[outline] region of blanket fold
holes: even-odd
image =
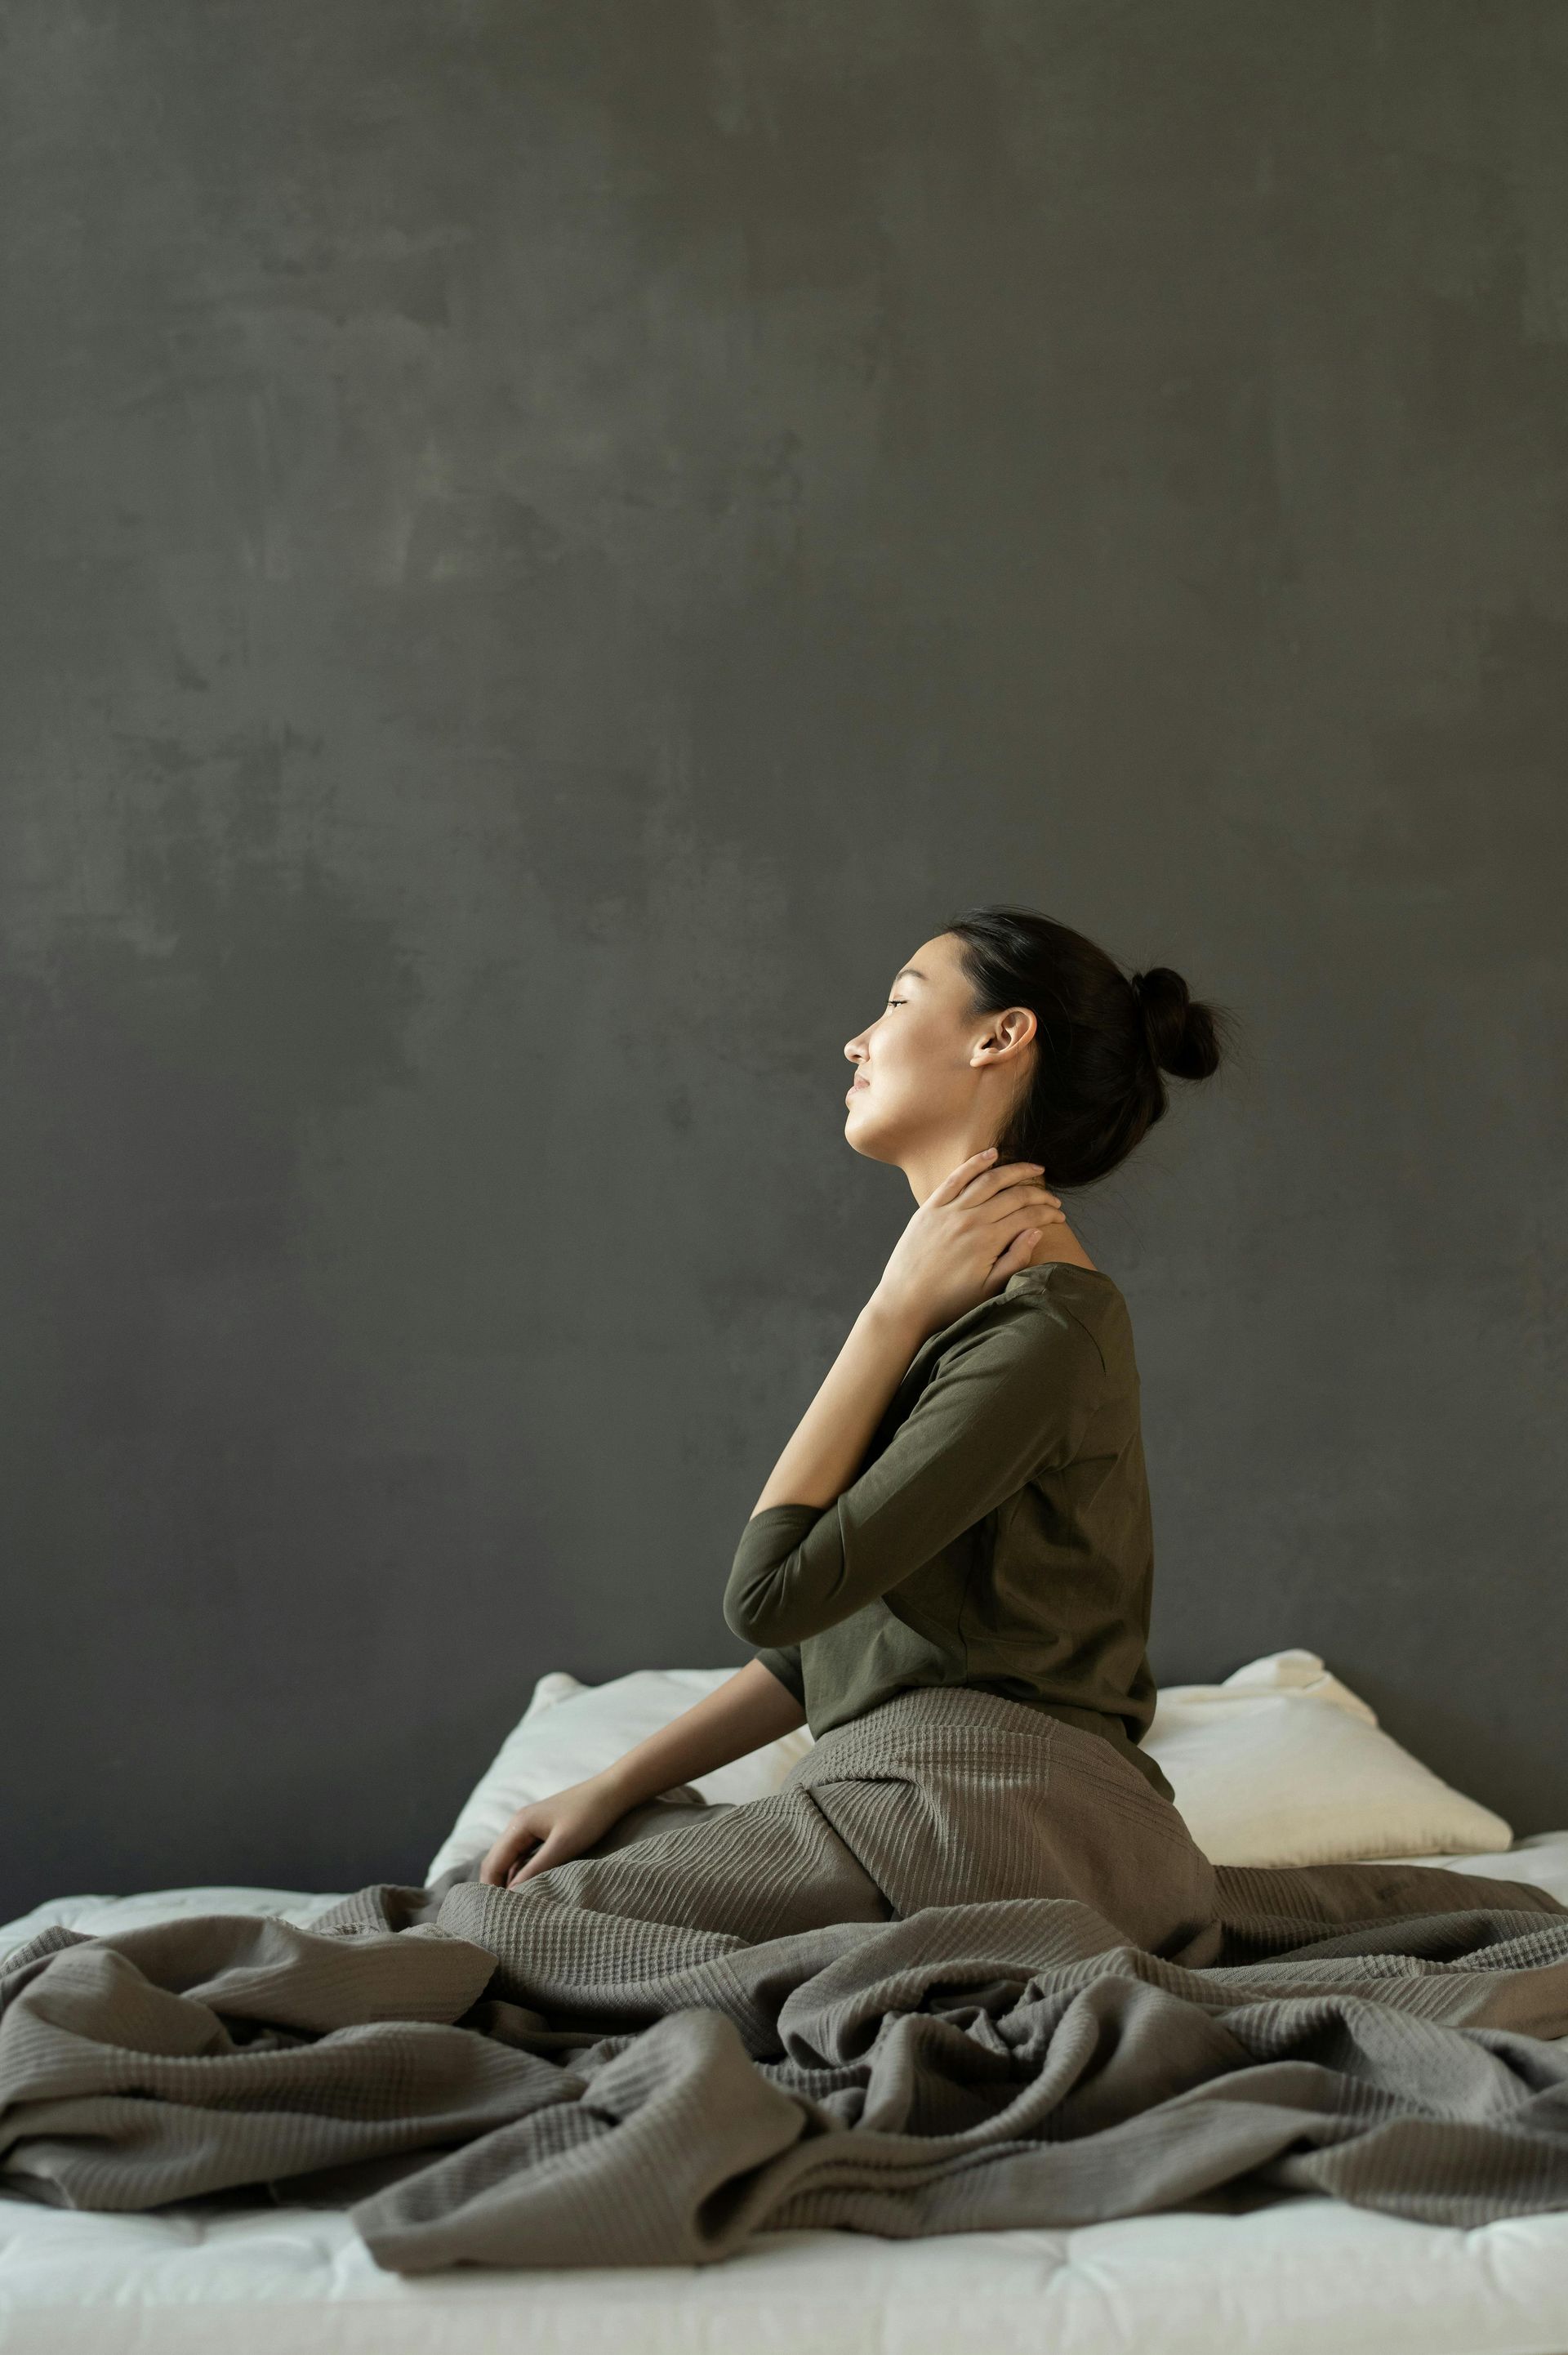
[[[592,1850],[509,1891],[479,1883],[477,1858],[422,1889],[370,1883],[302,1926],[255,1916],[196,1915],[98,1937],[51,1927],[0,1962],[0,2185],[66,2206],[131,2211],[238,2187],[344,2203],[378,2264],[408,2274],[460,2264],[557,2266],[715,2262],[766,2230],[831,2226],[896,2237],[1016,2225],[1065,2226],[1192,2202],[1223,2191],[1321,2191],[1406,2218],[1466,2226],[1568,2204],[1568,2050],[1547,2040],[1568,2035],[1568,1908],[1537,1886],[1423,1866],[1213,1867],[1173,1806],[1098,1737],[994,1696],[960,1688],[905,1694],[823,1737],[771,1797],[739,1806],[694,1806],[689,1790],[632,1811]]]

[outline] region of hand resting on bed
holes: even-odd
[[[805,1712],[796,1699],[761,1660],[753,1660],[676,1718],[632,1747],[603,1771],[517,1809],[482,1859],[479,1879],[491,1886],[510,1887],[588,1850],[630,1809],[764,1747],[805,1723]]]
[[[606,1777],[594,1776],[518,1809],[484,1858],[480,1873],[482,1882],[510,1888],[538,1872],[582,1854],[602,1838],[626,1810],[628,1802]]]

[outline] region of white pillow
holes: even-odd
[[[737,1672],[734,1668],[639,1670],[598,1686],[586,1685],[566,1671],[548,1671],[536,1682],[527,1708],[464,1806],[453,1829],[427,1869],[427,1883],[456,1863],[489,1850],[515,1810],[600,1771],[641,1741],[667,1724]],[[812,1736],[804,1725],[733,1763],[693,1780],[693,1786],[711,1802],[743,1803],[776,1791],[795,1762],[812,1747]]]
[[[1512,1828],[1501,1817],[1447,1785],[1382,1730],[1372,1708],[1327,1671],[1321,1657],[1303,1648],[1289,1648],[1248,1663],[1219,1684],[1165,1687],[1142,1745],[1165,1772],[1180,1810],[1200,1848],[1214,1863],[1275,1866],[1500,1851],[1512,1845]]]
[[[1513,1833],[1506,1820],[1446,1785],[1379,1728],[1375,1713],[1308,1650],[1294,1647],[1255,1659],[1217,1685],[1166,1686],[1142,1747],[1160,1764],[1195,1842],[1213,1862],[1267,1866],[1489,1853],[1509,1849]],[[427,1871],[426,1881],[491,1847],[515,1809],[596,1773],[735,1674],[735,1669],[641,1670],[593,1687],[559,1669],[540,1677],[524,1715],[477,1785]],[[694,1784],[705,1798],[742,1803],[777,1789],[794,1763],[812,1746],[803,1726]]]

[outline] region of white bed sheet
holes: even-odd
[[[1568,2211],[1510,2219],[1469,2231],[1408,2222],[1312,2194],[1176,2210],[1078,2228],[954,2234],[896,2243],[833,2230],[768,2233],[740,2255],[710,2267],[542,2271],[464,2268],[410,2280],[378,2269],[340,2209],[277,2204],[244,2191],[131,2216],[69,2211],[0,2192],[0,2349],[7,2355],[1541,2355],[1568,2351]],[[56,1921],[92,1933],[185,1912],[246,1911],[308,1921],[334,1894],[215,1887],[53,1900],[0,1929],[0,1954]],[[1568,1831],[1533,1836],[1501,1855],[1414,1859],[1535,1881],[1568,1902]]]

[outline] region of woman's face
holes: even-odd
[[[949,1153],[948,1167],[997,1139],[1028,1076],[1035,1019],[1027,1007],[980,1015],[971,1011],[972,990],[959,964],[959,942],[943,933],[921,944],[892,983],[887,1003],[875,1021],[846,1043],[844,1052],[856,1068],[846,1098],[845,1141],[864,1156],[902,1166]]]

